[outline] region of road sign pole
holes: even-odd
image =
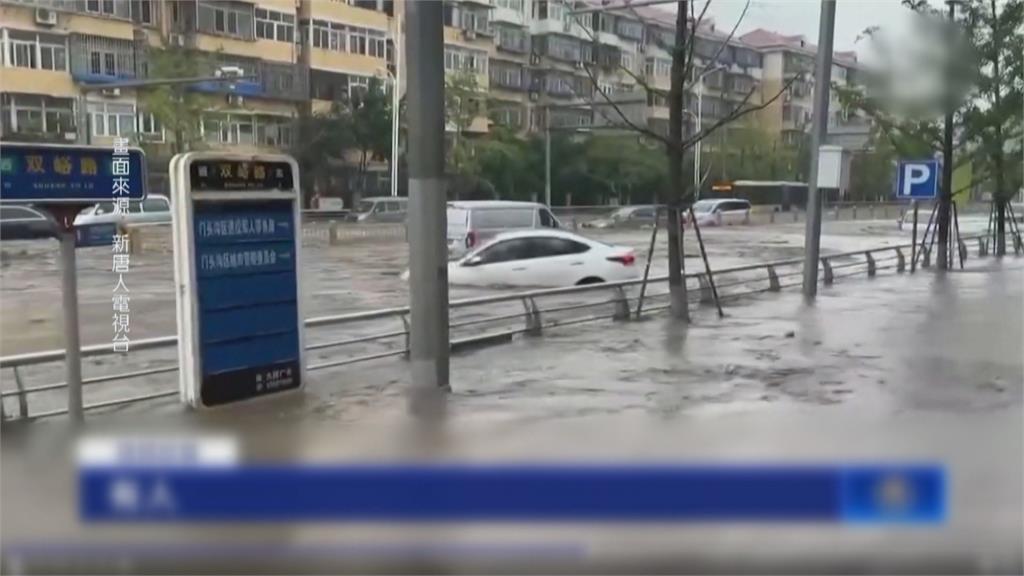
[[[75,205],[60,205],[47,208],[56,222],[56,227],[60,248],[65,355],[66,380],[68,393],[68,412],[72,423],[80,423],[84,421],[81,368],[81,354],[77,284],[76,235],[73,223],[76,215],[84,207]]]
[[[917,239],[919,208],[917,200],[913,200],[911,201],[913,212],[913,220],[911,265],[911,273],[915,273],[916,263],[916,251]]]

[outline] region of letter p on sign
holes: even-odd
[[[923,160],[919,161],[900,161],[898,169],[897,198],[922,199],[933,198],[937,195],[939,164],[937,160]]]

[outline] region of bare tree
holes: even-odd
[[[672,55],[670,87],[667,93],[650,85],[643,76],[619,64],[617,68],[625,72],[649,95],[668,96],[669,126],[666,135],[634,122],[613,97],[599,89],[596,71],[591,63],[585,63],[584,68],[596,92],[600,95],[611,112],[600,112],[605,119],[622,128],[636,132],[663,145],[668,159],[669,181],[667,190],[663,191],[662,202],[668,209],[668,250],[670,309],[673,316],[688,321],[687,291],[683,274],[683,254],[681,242],[681,212],[692,200],[696,191],[691,187],[687,189],[683,163],[686,154],[706,137],[743,117],[768,107],[784,94],[802,75],[797,75],[787,81],[775,94],[755,105],[749,102],[759,87],[753,86],[732,110],[706,127],[684,134],[684,96],[700,79],[700,75],[715,66],[726,45],[731,41],[749,6],[748,0],[740,17],[711,60],[706,63],[699,74],[694,74],[694,51],[697,35],[711,2],[707,0],[699,13],[695,15],[695,1],[679,0],[677,4],[674,44],[668,45],[659,35],[653,35],[654,43]],[[648,29],[651,23],[641,16],[628,0],[621,4],[606,7],[605,10],[627,10]],[[581,24],[585,32],[596,42],[596,36],[588,27]]]

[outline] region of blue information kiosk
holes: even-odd
[[[176,156],[171,162],[170,171],[174,210],[174,251],[177,304],[181,395],[184,402],[195,408],[207,408],[302,388],[304,380],[302,303],[299,273],[301,237],[299,178],[297,165],[291,157],[280,155],[231,155],[195,152]]]

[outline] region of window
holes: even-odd
[[[512,104],[500,104],[491,111],[491,117],[495,123],[509,128],[520,129],[523,124],[523,107]]]
[[[487,56],[486,52],[447,46],[445,47],[444,66],[446,71],[470,71],[480,74],[487,74]]]
[[[479,254],[480,264],[490,264],[525,259],[530,258],[532,252],[530,239],[526,238],[522,238],[503,241],[493,245]]]
[[[261,116],[256,119],[257,130],[256,135],[256,143],[263,146],[282,148],[289,147],[292,143],[292,124],[291,119],[265,116]]]
[[[132,20],[138,23],[149,25],[155,24],[152,0],[134,0],[129,3],[131,8]]]
[[[577,39],[551,35],[547,35],[547,54],[552,57],[569,61],[578,61],[583,59],[581,45]]]
[[[250,40],[254,38],[254,10],[251,4],[240,2],[226,1],[198,0],[197,13],[197,25],[198,31],[205,33],[229,36]]]
[[[44,134],[63,139],[64,135],[75,132],[75,118],[72,99],[33,95],[3,93],[1,101],[2,105],[3,127],[5,132],[40,135]]]
[[[149,213],[170,212],[170,207],[168,201],[163,198],[148,198],[142,202],[142,211]]]
[[[524,5],[523,0],[497,0],[496,3],[497,7],[506,9],[521,13],[523,12]]]
[[[255,10],[255,34],[257,38],[287,42],[294,42],[294,34],[295,18],[293,14],[257,8]]]
[[[532,227],[534,219],[534,209],[530,208],[502,208],[498,209],[483,209],[472,212],[472,227],[482,229],[511,228],[527,228]]]
[[[530,257],[553,257],[566,255],[577,254],[589,251],[590,247],[585,244],[571,240],[562,238],[530,238],[532,246]]]
[[[643,27],[641,23],[633,20],[619,18],[616,24],[616,33],[621,36],[635,40],[640,40],[643,35]]]
[[[150,113],[139,113],[137,121],[138,125],[138,133],[145,136],[148,141],[163,141],[164,137],[163,127],[155,116]]]
[[[521,65],[514,63],[499,61],[492,61],[490,68],[490,80],[492,84],[506,88],[520,89],[526,86],[523,80],[523,70]]]
[[[499,26],[497,29],[497,40],[498,48],[514,52],[525,53],[527,50],[527,37],[525,31],[518,28],[507,26]]]
[[[86,0],[86,12],[111,16],[115,14],[114,0]]]
[[[539,211],[539,221],[541,227],[556,228],[558,227],[557,222],[551,213],[547,209],[543,209]]]
[[[632,70],[634,63],[634,59],[633,55],[625,52],[620,53],[620,63],[621,67],[627,70]]]
[[[118,136],[127,137],[135,133],[136,113],[134,106],[130,104],[106,103],[93,102],[88,104],[88,110],[91,123],[92,134],[96,136]]]
[[[46,70],[63,71],[67,71],[67,57],[66,59],[67,50],[64,45],[50,44],[46,44],[40,43],[41,68]]]
[[[35,44],[32,42],[28,42],[11,40],[11,62],[15,67],[33,68],[37,68],[37,64],[35,56]]]

